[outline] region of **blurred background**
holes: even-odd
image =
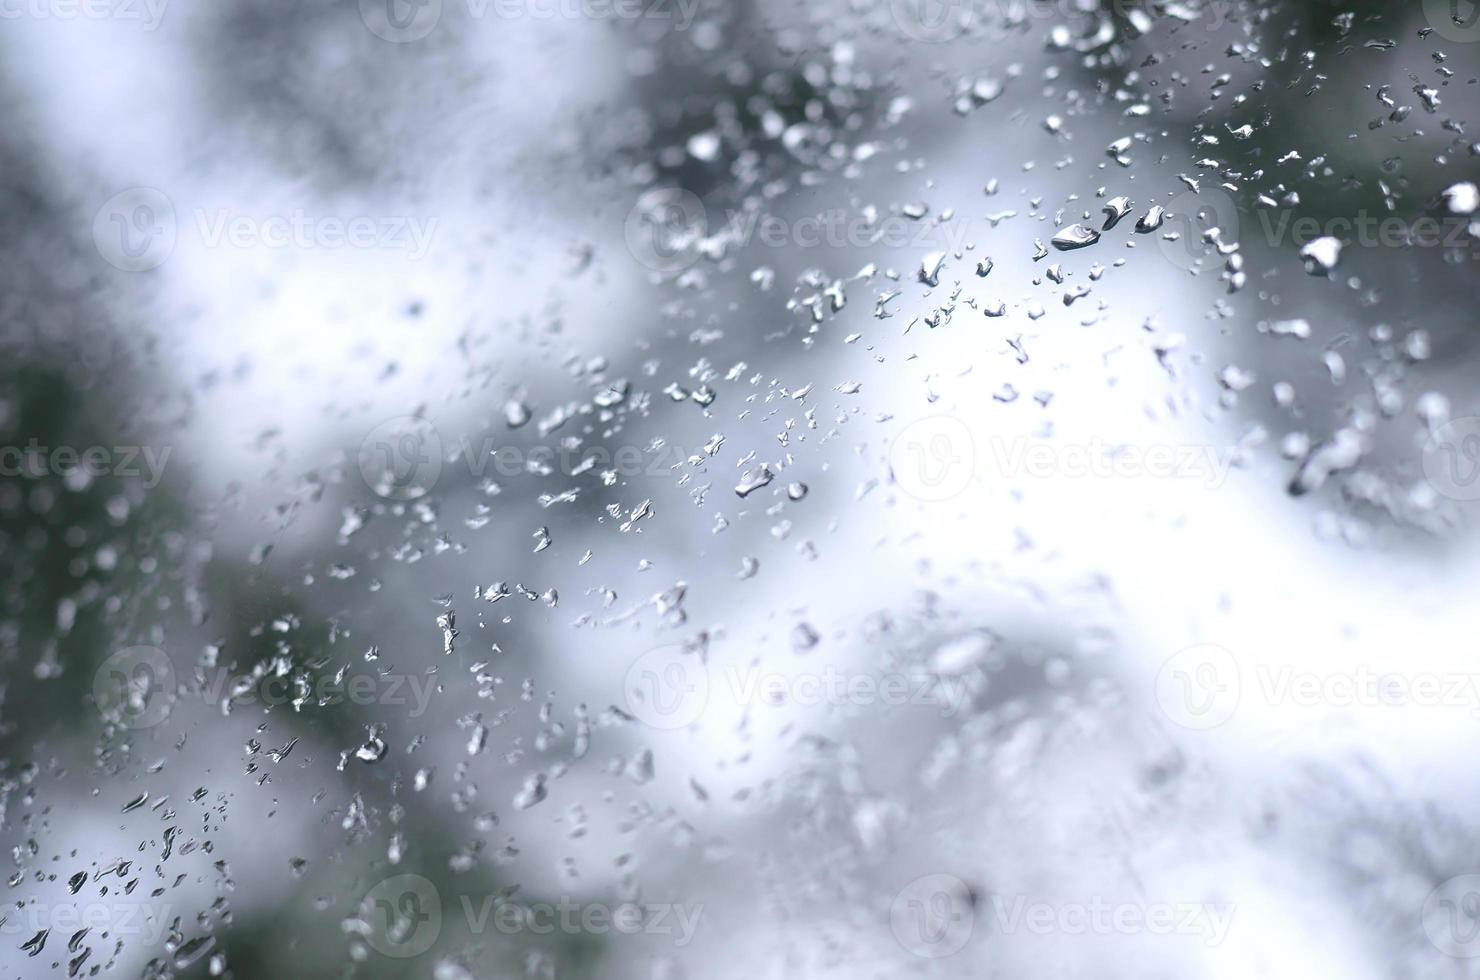
[[[1459,977],[1480,974],[1480,787],[1472,764],[1480,707],[1474,613],[1480,426],[1475,342],[1480,4],[1262,0],[521,0],[19,0],[0,7],[0,80],[13,112],[0,137],[0,576],[0,823],[11,852],[0,961],[9,976],[607,977]]]

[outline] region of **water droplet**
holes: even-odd
[[[950,675],[960,674],[981,664],[992,650],[993,643],[991,635],[983,633],[974,633],[942,643],[932,654],[929,663],[930,669],[937,674]]]
[[[212,949],[215,945],[215,938],[211,936],[203,936],[190,940],[179,947],[176,951],[174,957],[174,965],[176,969],[185,969],[189,967]]]
[[[1108,231],[1114,228],[1131,210],[1133,203],[1128,197],[1118,196],[1105,202],[1102,210],[1106,217],[1101,229]]]
[[[711,130],[692,135],[687,142],[687,149],[690,155],[701,162],[712,162],[719,158],[721,147],[721,141],[719,135]]]
[[[938,285],[938,279],[946,254],[943,250],[929,253],[923,258],[918,273],[919,280],[925,285],[934,287]]]
[[[49,935],[49,929],[42,929],[18,948],[27,952],[29,957],[34,957],[40,953],[44,949],[47,938]]]
[[[515,796],[512,801],[513,806],[519,810],[525,810],[544,800],[548,794],[545,773],[534,773],[526,778],[522,788]]]
[[[743,499],[752,493],[770,484],[774,477],[772,472],[767,465],[763,463],[754,469],[746,472],[735,488],[736,495]]]
[[[799,653],[812,649],[820,642],[820,635],[808,624],[802,621],[794,627],[791,634],[791,639],[793,650]]]
[[[1311,241],[1300,250],[1300,256],[1304,260],[1307,273],[1313,275],[1324,275],[1332,271],[1339,263],[1343,246],[1340,240],[1331,236],[1324,236]]]
[[[1081,224],[1076,223],[1062,230],[1051,239],[1051,243],[1057,248],[1062,251],[1074,250],[1095,244],[1100,238],[1100,233]]]
[[[1474,213],[1480,206],[1480,190],[1474,182],[1465,181],[1453,185],[1442,192],[1445,205],[1452,214],[1466,216]]]
[[[1277,336],[1291,336],[1300,339],[1308,339],[1311,335],[1311,327],[1308,320],[1298,319],[1275,321],[1269,324],[1269,331]]]
[[[505,421],[509,428],[516,429],[526,424],[531,419],[531,411],[524,402],[515,399],[507,402],[504,408]]]
[[[387,751],[387,746],[384,740],[377,734],[372,732],[362,744],[356,749],[355,754],[357,758],[366,763],[374,763],[380,761],[385,755]]]

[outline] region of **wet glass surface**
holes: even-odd
[[[0,132],[0,575],[0,822],[11,859],[0,926],[0,968],[11,977],[1048,978],[1463,977],[1480,961],[1480,858],[1472,757],[1480,717],[1475,530],[1480,473],[1477,307],[1480,3],[1233,0],[234,0],[17,0],[0,6],[9,125]]]

